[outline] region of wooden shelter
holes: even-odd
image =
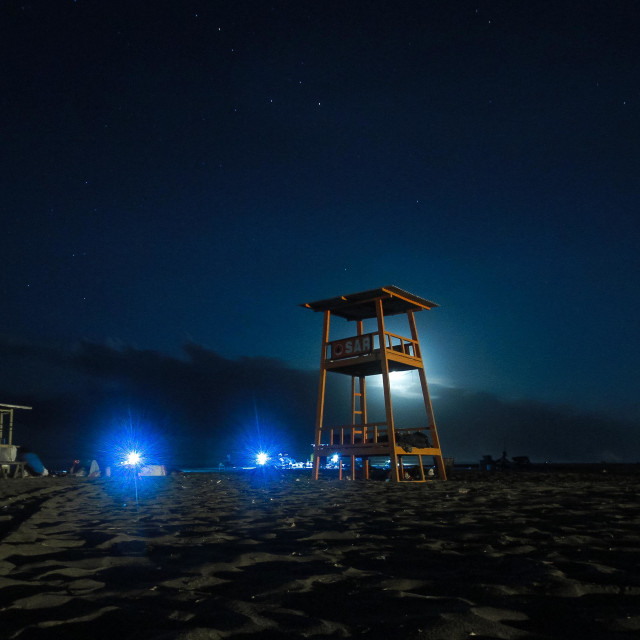
[[[4,478],[11,477],[24,477],[24,462],[15,460],[17,448],[13,443],[14,410],[32,410],[31,406],[25,406],[0,403],[0,477]]]
[[[300,305],[324,314],[314,449],[313,476],[318,479],[322,461],[338,454],[339,477],[343,477],[343,461],[350,458],[350,475],[356,480],[356,461],[361,462],[362,476],[368,479],[370,475],[370,458],[383,457],[390,459],[390,474],[393,481],[426,481],[423,456],[431,456],[435,463],[438,477],[445,480],[446,474],[431,403],[414,314],[419,311],[431,309],[439,305],[394,286],[386,286],[381,288]],[[419,375],[427,421],[424,427],[401,427],[395,424],[392,406],[390,374],[394,372],[416,370]],[[351,423],[337,426],[324,426],[324,419],[327,372],[342,374],[351,377]],[[381,374],[386,418],[384,422],[369,422],[367,415],[366,377]],[[333,315],[356,324],[356,335],[333,341],[329,339],[330,320]],[[385,318],[406,313],[411,337],[400,336],[385,329]],[[373,331],[365,332],[364,322],[376,321]]]

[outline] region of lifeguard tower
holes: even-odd
[[[313,478],[318,479],[322,461],[336,456],[340,479],[342,479],[344,461],[350,459],[350,476],[356,480],[356,462],[361,462],[360,476],[369,479],[371,458],[377,457],[390,459],[390,480],[397,481],[426,481],[423,456],[431,456],[434,460],[438,478],[446,481],[446,473],[438,437],[414,316],[415,312],[431,309],[439,305],[394,286],[386,286],[381,288],[300,305],[324,314],[313,463]],[[427,421],[424,427],[400,427],[395,424],[392,406],[390,373],[418,370]],[[323,424],[325,404],[326,380],[328,371],[351,377],[351,423],[328,427]],[[367,414],[366,377],[381,374],[386,418],[385,422],[368,422]],[[330,341],[329,336],[330,320],[333,315],[356,323],[356,336]],[[411,337],[400,336],[385,329],[385,318],[406,313]],[[365,332],[364,323],[373,320],[377,321],[373,331]]]
[[[13,436],[14,416],[14,410],[31,410],[33,407],[0,403],[0,477],[4,478],[11,477],[24,477],[24,462],[20,461],[16,461],[18,447],[12,443]],[[5,419],[6,421],[6,432],[5,429]]]

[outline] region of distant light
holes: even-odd
[[[135,466],[140,464],[142,460],[141,456],[137,451],[132,451],[127,454],[127,456],[124,463],[131,466]]]
[[[263,452],[261,452],[257,454],[256,459],[257,464],[262,466],[266,464],[269,458],[268,454]]]
[[[337,453],[332,456],[331,460],[333,463],[337,463],[339,459],[339,453],[338,455]]]

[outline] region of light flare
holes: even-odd
[[[143,459],[140,453],[132,449],[127,455],[124,462],[122,463],[133,467],[141,465],[143,461]]]

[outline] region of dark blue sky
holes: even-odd
[[[636,3],[465,1],[417,2],[99,2],[95,0],[4,2],[0,19],[2,139],[0,194],[3,224],[0,335],[6,353],[0,391],[38,398],[51,380],[15,354],[51,348],[70,354],[82,340],[120,350],[144,350],[181,360],[183,343],[195,344],[226,359],[276,357],[291,369],[316,370],[319,356],[321,318],[297,303],[393,284],[440,303],[440,308],[417,316],[431,380],[452,390],[482,391],[503,402],[535,402],[579,412],[601,412],[640,430],[638,316],[640,305],[638,242],[640,235],[640,14]],[[444,445],[456,424],[439,425]]]

